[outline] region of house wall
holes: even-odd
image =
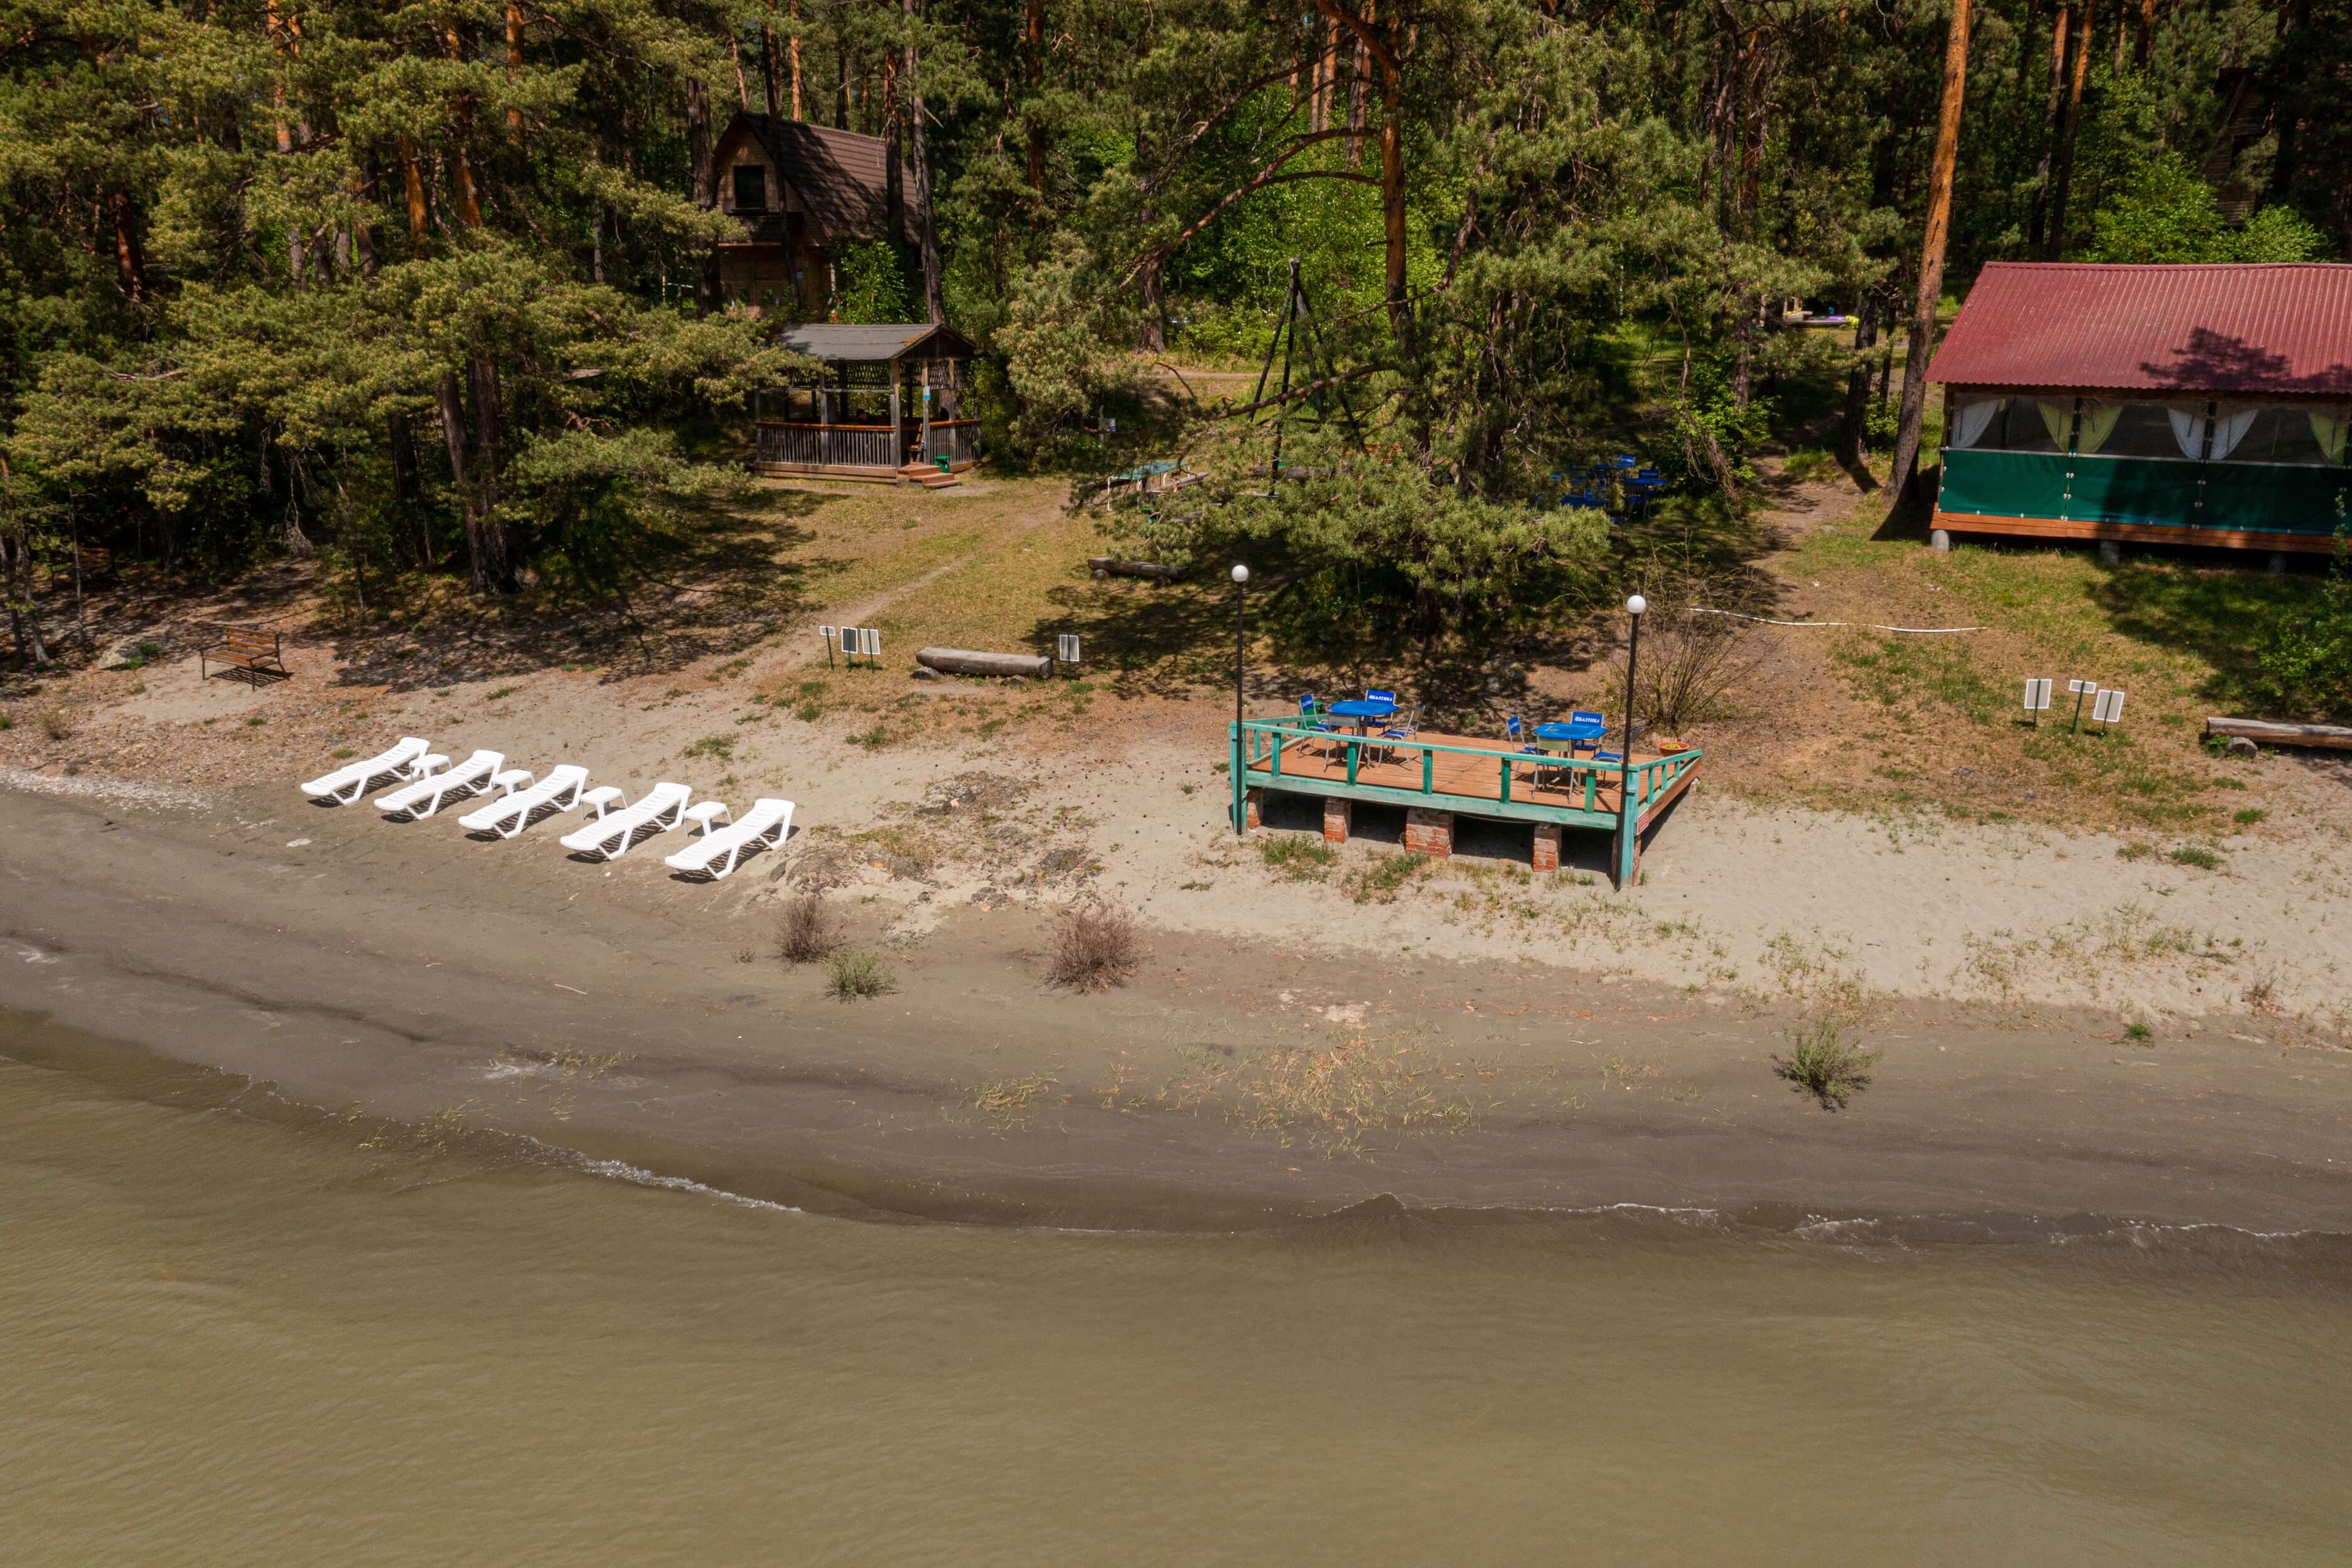
[[[717,152],[717,179],[719,208],[745,219],[749,238],[719,245],[720,289],[727,300],[747,305],[762,313],[805,321],[824,318],[830,290],[829,258],[813,237],[807,210],[754,137],[730,137]],[[760,168],[765,178],[767,206],[762,210],[739,212],[735,202],[737,168]]]

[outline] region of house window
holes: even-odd
[[[734,190],[734,208],[738,211],[759,212],[767,209],[766,170],[758,164],[737,165],[733,170]]]

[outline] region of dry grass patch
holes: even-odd
[[[1056,920],[1046,972],[1051,984],[1083,993],[1124,985],[1142,962],[1144,948],[1136,922],[1126,911],[1109,904],[1090,903],[1068,909]]]
[[[779,921],[777,938],[779,955],[787,963],[794,965],[827,959],[841,948],[845,940],[838,921],[820,892],[807,892],[789,900]]]

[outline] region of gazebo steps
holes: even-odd
[[[897,470],[899,479],[903,482],[919,484],[929,490],[957,486],[961,482],[960,477],[952,473],[942,471],[934,465],[911,462],[902,466]]]

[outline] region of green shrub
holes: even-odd
[[[1791,1048],[1788,1057],[1772,1056],[1776,1075],[1791,1083],[1798,1092],[1812,1094],[1825,1110],[1842,1110],[1853,1094],[1867,1087],[1880,1053],[1862,1049],[1851,1031],[1836,1019],[1822,1019],[1794,1026],[1787,1032]]]
[[[874,998],[896,990],[893,970],[880,955],[866,952],[835,952],[826,963],[828,994],[845,1003],[856,998]]]
[[[2175,847],[2168,858],[2175,864],[2208,870],[2219,870],[2223,863],[2221,858],[2211,850],[2200,846],[2185,845]]]
[[[2338,523],[2334,565],[2315,604],[2281,619],[2259,653],[2258,691],[2280,714],[2325,720],[2352,717],[2352,531]]]

